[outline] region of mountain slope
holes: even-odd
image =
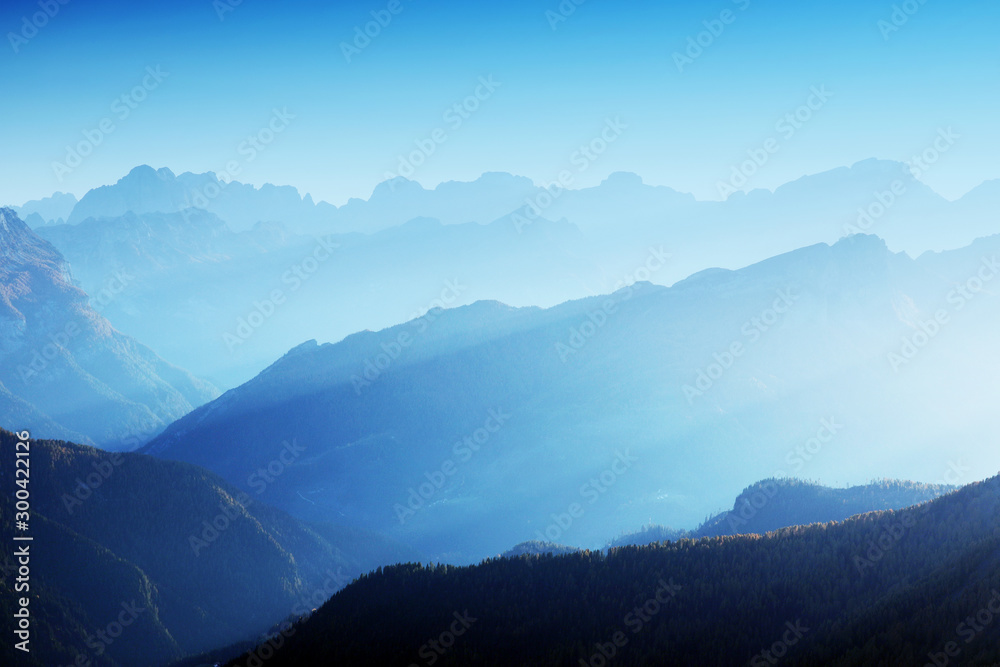
[[[996,347],[982,344],[999,323],[992,289],[983,289],[960,309],[955,306],[935,340],[921,331],[947,303],[955,284],[923,262],[890,252],[876,237],[856,236],[832,246],[814,245],[737,271],[706,271],[668,288],[639,283],[607,296],[571,302],[545,310],[482,302],[377,332],[362,332],[334,345],[305,344],[294,349],[254,379],[173,424],[149,448],[158,455],[206,466],[237,484],[272,455],[276,429],[314,443],[304,467],[290,474],[284,487],[268,491],[269,501],[305,518],[334,517],[383,530],[445,560],[476,560],[528,539],[597,547],[623,528],[652,523],[692,527],[728,501],[729,489],[791,472],[856,483],[890,475],[936,482],[961,463],[957,484],[984,476],[1000,463],[993,449],[980,445],[998,425],[992,403],[1000,393],[1000,382],[990,370],[1000,363]],[[948,260],[972,276],[981,268],[983,247]],[[916,336],[923,348],[899,365],[891,355],[908,354],[903,342]],[[451,544],[455,553],[434,552],[439,544]]]
[[[38,637],[33,654],[39,664],[71,663],[79,651],[100,665],[154,665],[220,645],[253,637],[287,616],[304,614],[359,574],[380,564],[412,558],[414,554],[366,531],[321,524],[304,524],[257,501],[259,495],[242,493],[209,472],[184,464],[165,462],[135,454],[112,453],[56,441],[31,440],[32,534],[38,555],[32,561],[32,609],[51,642]],[[143,609],[121,638],[101,649],[93,646],[97,631],[115,619],[123,603]],[[0,510],[5,533],[13,531],[13,497],[5,495]],[[12,453],[16,436],[0,429],[0,449]],[[11,466],[0,467],[0,482],[12,488]],[[4,604],[13,598],[4,590]],[[58,550],[43,547],[58,543]]]
[[[217,395],[215,388],[164,361],[149,349],[117,331],[88,305],[87,295],[73,286],[65,260],[52,246],[33,233],[10,209],[0,209],[0,383],[5,389],[0,394],[1,423],[8,427],[33,429],[41,435],[80,435],[87,441],[115,448],[138,446],[170,422]]]
[[[1000,526],[1000,478],[991,478],[925,504],[899,511],[872,512],[840,523],[791,528],[768,534],[683,541],[667,545],[565,555],[490,560],[468,568],[397,566],[360,578],[287,634],[281,646],[260,647],[227,665],[249,665],[266,650],[272,665],[338,664],[543,665],[615,664],[630,665],[801,665],[950,664],[990,664],[1000,660],[1000,629],[994,621],[1000,606]]]

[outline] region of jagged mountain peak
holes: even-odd
[[[22,222],[11,209],[0,209],[0,384],[9,392],[0,396],[0,418],[6,423],[16,423],[42,437],[70,432],[81,434],[88,441],[114,447],[134,447],[149,439],[170,422],[218,394],[213,387],[160,359],[154,352],[118,332],[89,305],[87,293],[72,285],[67,265],[61,254]],[[33,413],[26,416],[25,405],[31,406]]]

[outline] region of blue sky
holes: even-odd
[[[0,128],[0,202],[17,204],[61,190],[80,196],[92,187],[115,181],[139,163],[181,171],[222,171],[235,160],[241,182],[289,184],[335,204],[369,195],[375,185],[400,167],[398,156],[408,154],[440,127],[446,137],[412,174],[427,188],[447,180],[472,180],[485,171],[507,171],[548,183],[566,166],[575,150],[599,136],[607,119],[619,118],[627,129],[574,181],[577,186],[596,184],[613,171],[636,171],[648,183],[667,185],[705,199],[719,198],[717,184],[772,136],[780,145],[746,186],[772,188],[798,177],[873,157],[905,160],[931,146],[939,128],[950,127],[962,137],[922,178],[944,196],[954,199],[984,180],[999,178],[1000,49],[995,45],[1000,9],[997,2],[912,0],[898,30],[880,30],[879,21],[892,22],[894,2],[811,3],[720,0],[716,2],[564,2],[565,17],[558,2],[452,3],[400,0],[391,14],[389,1],[323,3],[205,0],[147,4],[41,0],[53,15],[26,40],[23,21],[41,11],[39,1],[10,0],[0,12],[5,38],[0,53],[6,122]],[[776,130],[776,122],[806,102],[814,85],[832,93],[789,138]],[[499,84],[457,128],[444,114],[491,76]],[[372,19],[372,11],[392,18],[348,63],[341,47]],[[295,116],[259,150],[247,151],[245,141],[268,126],[276,109]],[[66,163],[67,147],[95,143],[89,155],[58,179],[53,163]],[[704,47],[681,71],[673,57],[700,35]],[[167,73],[158,81],[147,76],[147,67]],[[103,122],[114,131],[93,142]],[[134,106],[123,119],[122,94]],[[128,98],[146,79],[147,88]]]

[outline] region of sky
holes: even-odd
[[[873,157],[905,161],[932,148],[940,130],[958,137],[920,179],[951,200],[986,180],[999,178],[1000,49],[996,42],[1000,3],[968,0],[847,1],[835,3],[733,0],[695,2],[521,1],[458,4],[418,0],[271,3],[260,0],[181,0],[171,3],[119,3],[46,0],[7,0],[0,11],[0,70],[7,121],[0,126],[0,202],[15,205],[60,191],[76,194],[116,181],[140,163],[175,171],[230,173],[241,182],[287,184],[339,206],[352,197],[368,198],[376,184],[399,173],[430,187],[447,180],[473,180],[486,171],[506,171],[549,184],[589,145],[591,154],[573,185],[594,186],[614,171],[634,171],[650,184],[669,186],[702,199],[720,199],[735,167],[756,156],[758,164],[741,188],[773,188],[794,179]]]

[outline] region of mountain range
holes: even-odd
[[[702,201],[664,186],[646,185],[636,173],[614,172],[598,186],[576,189],[550,184],[535,185],[530,179],[502,172],[490,172],[471,182],[448,181],[430,189],[400,176],[377,185],[367,200],[354,198],[339,207],[303,196],[292,186],[254,186],[218,178],[213,172],[175,174],[167,168],[137,167],[116,183],[92,189],[78,201],[59,192],[51,198],[24,204],[25,214],[37,212],[48,224],[61,217],[73,225],[90,218],[115,218],[128,213],[173,213],[191,209],[214,213],[235,231],[251,230],[257,222],[281,222],[295,231],[315,234],[372,233],[399,226],[415,218],[433,218],[446,225],[474,222],[482,225],[501,220],[522,232],[539,218],[568,221],[603,243],[612,242],[619,248],[656,242],[672,244],[683,258],[694,254],[701,266],[678,265],[676,279],[707,266],[737,267],[817,241],[831,242],[851,233],[878,233],[893,249],[915,253],[964,246],[974,238],[995,232],[995,210],[1000,201],[998,181],[986,181],[956,201],[948,201],[918,180],[921,172],[908,163],[873,159],[800,178],[771,190],[736,191],[724,201]],[[713,242],[724,236],[731,244],[705,243],[706,233]]]
[[[65,254],[81,287],[94,297],[104,292],[117,274],[130,278],[102,310],[117,328],[147,343],[171,361],[225,387],[243,383],[309,336],[337,340],[359,330],[391,326],[433,309],[465,304],[487,296],[517,303],[557,303],[578,295],[587,283],[596,285],[602,276],[597,266],[587,259],[580,232],[567,223],[541,222],[522,236],[503,223],[447,225],[428,219],[414,219],[399,227],[372,234],[330,234],[317,236],[292,232],[283,223],[259,223],[249,230],[235,233],[215,214],[191,209],[183,213],[130,213],[114,218],[90,218],[78,224],[42,227],[35,231]]]
[[[32,521],[39,541],[66,545],[40,556],[32,595],[42,644],[36,663],[213,665],[248,651],[236,664],[253,665],[267,648],[276,663],[347,663],[545,664],[670,664],[722,664],[771,662],[783,634],[788,664],[856,664],[947,655],[948,615],[991,599],[998,479],[969,485],[1000,470],[996,436],[999,235],[993,235],[1000,182],[987,182],[952,203],[935,194],[899,162],[868,161],[710,203],[620,172],[593,188],[557,190],[499,171],[429,189],[398,177],[337,208],[290,188],[222,182],[214,175],[138,167],[113,185],[0,210],[0,425],[33,433]],[[655,573],[655,596],[694,591],[683,614],[622,644],[614,637]],[[120,614],[132,615],[121,640],[105,641],[99,632]],[[0,611],[12,619],[11,584],[4,576]],[[460,649],[426,652],[446,630]],[[985,664],[998,658],[986,647],[962,655]],[[0,503],[0,523],[11,525],[13,496]],[[14,435],[0,430],[0,446],[12,449]],[[336,589],[357,581],[314,613]]]
[[[691,528],[723,505],[730,490],[772,476],[815,475],[839,484],[890,476],[954,484],[986,476],[1000,461],[985,444],[998,424],[989,397],[997,394],[996,348],[988,343],[999,323],[990,276],[1000,237],[983,239],[969,248],[914,258],[891,252],[878,237],[861,235],[797,250],[738,271],[704,271],[669,288],[638,282],[607,296],[573,301],[548,309],[511,307],[492,301],[444,311],[377,332],[360,332],[336,344],[303,343],[252,380],[173,423],[145,451],[204,466],[236,484],[272,456],[277,429],[310,442],[309,462],[267,490],[268,501],[302,518],[335,515],[348,523],[373,527],[446,561],[470,562],[530,539],[599,547],[607,535],[654,523]],[[433,550],[439,544],[455,545],[454,553]]]
[[[598,186],[576,190],[547,189],[510,174],[490,172],[473,182],[446,182],[431,190],[399,177],[378,185],[368,200],[353,199],[339,208],[298,195],[294,188],[222,183],[213,173],[175,175],[166,168],[137,167],[118,182],[86,193],[67,218],[71,224],[41,227],[37,230],[68,259],[81,288],[95,296],[121,266],[137,276],[105,312],[114,326],[148,344],[171,361],[227,388],[243,383],[301,340],[337,341],[354,332],[392,326],[430,307],[444,291],[452,307],[490,298],[515,306],[552,306],[573,299],[607,293],[639,279],[667,286],[710,267],[738,268],[820,241],[832,244],[845,235],[862,232],[878,233],[892,250],[918,254],[969,245],[975,238],[993,233],[1000,189],[986,182],[961,199],[950,203],[917,180],[903,163],[869,160],[843,168],[804,177],[775,190],[733,194],[726,202],[700,201],[666,187],[645,185],[636,174],[614,173]],[[276,312],[284,327],[268,323],[275,289],[288,300]],[[670,259],[647,266],[654,251]],[[456,296],[449,283],[463,286]],[[331,261],[314,261],[313,252]]]

